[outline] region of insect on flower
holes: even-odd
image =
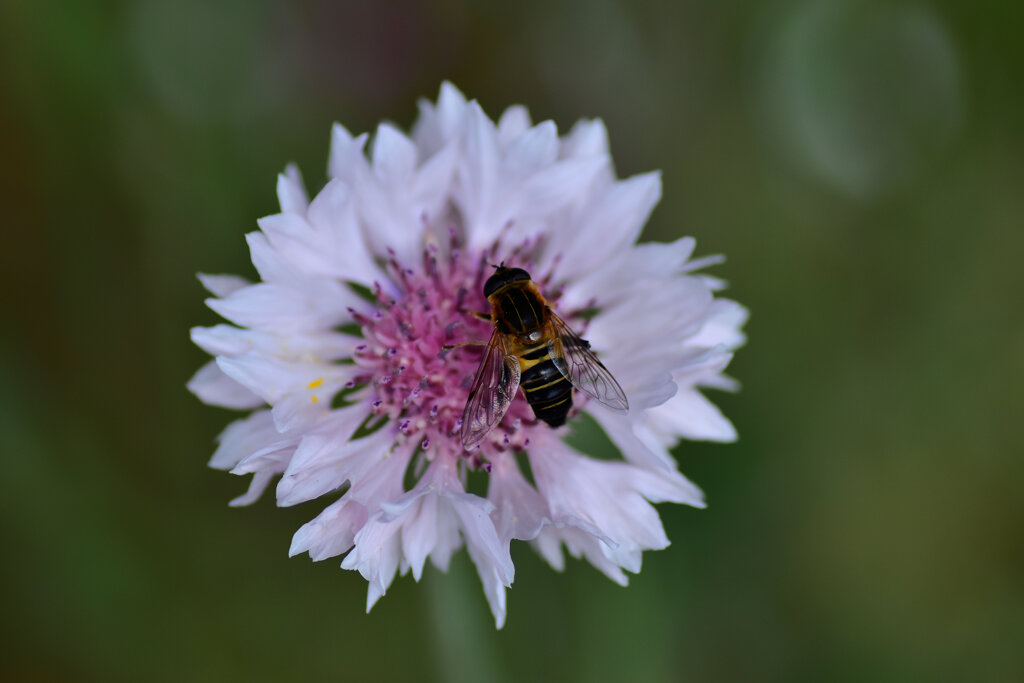
[[[502,263],[484,285],[484,294],[493,309],[490,315],[477,314],[493,322],[494,329],[472,384],[463,414],[460,436],[466,450],[474,448],[503,417],[520,387],[537,418],[554,428],[563,425],[572,406],[572,387],[618,412],[628,412],[628,401],[622,388],[591,350],[589,342],[581,338],[552,310],[526,270],[506,267]]]

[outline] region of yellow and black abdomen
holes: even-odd
[[[521,361],[534,362],[522,372],[520,385],[537,418],[554,427],[562,426],[572,405],[572,384],[559,371],[550,357],[546,343],[520,356]]]

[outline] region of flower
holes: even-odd
[[[337,123],[333,128],[328,184],[309,202],[297,169],[290,165],[277,181],[281,213],[263,218],[246,240],[261,283],[230,276],[201,275],[211,308],[233,324],[193,328],[192,340],[216,358],[198,371],[188,387],[206,403],[254,412],[226,427],[210,465],[253,477],[248,491],[231,505],[254,502],[275,477],[277,505],[289,506],[333,493],[341,495],[294,535],[289,554],[308,552],[314,561],[344,555],[341,567],[358,571],[369,581],[367,610],[385,593],[398,571],[419,578],[427,561],[444,571],[453,553],[465,544],[479,574],[499,629],[506,615],[505,590],[514,580],[510,541],[528,540],[555,569],[563,569],[563,547],[621,584],[640,569],[642,551],[669,545],[653,503],[674,502],[703,507],[702,492],[678,472],[669,450],[682,439],[735,440],[733,426],[702,394],[702,388],[735,389],[723,371],[743,337],[744,307],[715,295],[722,282],[695,272],[720,258],[691,259],[695,241],[687,237],[669,244],[634,244],[661,192],[658,172],[617,180],[611,165],[605,128],[599,120],[580,121],[562,138],[550,120],[533,126],[524,107],[510,107],[495,125],[479,107],[446,82],[436,104],[424,101],[410,137],[385,122],[378,127],[366,156],[367,134],[354,137]],[[490,310],[481,290],[489,265],[500,262],[527,269],[558,315],[586,338],[628,395],[630,412],[621,415],[578,393],[568,426],[554,429],[536,419],[522,395],[514,399],[502,421],[470,452],[458,436],[462,413],[481,354],[469,348],[445,352],[445,345],[488,339],[493,327],[471,313]],[[623,455],[620,461],[593,460],[562,441],[579,410],[589,413]],[[486,472],[486,497],[466,490],[469,470]]]

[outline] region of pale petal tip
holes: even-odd
[[[370,581],[369,584],[367,596],[367,600],[366,613],[368,614],[379,599],[387,592],[374,581]]]
[[[466,99],[464,94],[451,81],[445,80],[442,83],[439,89],[438,100],[460,100],[464,102]]]

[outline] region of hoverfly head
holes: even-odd
[[[503,261],[500,265],[494,267],[496,271],[486,282],[484,286],[484,296],[488,297],[503,287],[514,282],[531,280],[530,274],[523,269],[506,267]]]

